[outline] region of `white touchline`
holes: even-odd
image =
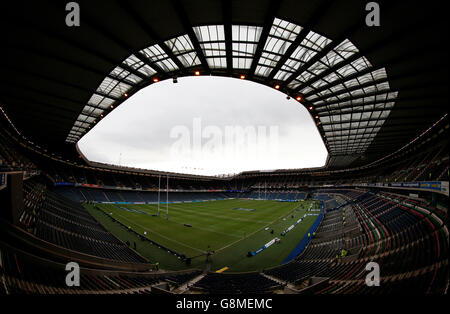
[[[277,219],[270,223],[257,230],[256,231],[249,234],[245,237],[221,248],[215,251],[217,252],[221,251],[230,246],[243,240],[256,233],[273,224],[279,220],[287,214],[280,215]],[[293,208],[287,215],[288,215],[298,208],[301,205],[297,205],[299,206]]]
[[[139,227],[149,232],[156,234],[161,237],[166,239],[172,242],[177,243],[181,245],[195,250],[199,252],[204,253],[205,251],[188,245],[173,239],[165,236],[157,232],[149,230],[147,230],[147,228],[137,223],[131,221],[119,214],[117,214],[117,215],[130,223]]]

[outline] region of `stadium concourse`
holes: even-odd
[[[448,57],[442,42],[447,20],[438,2],[432,1],[408,11],[402,2],[378,1],[383,13],[380,27],[375,30],[365,24],[365,1],[217,1],[116,1],[77,1],[82,9],[81,27],[67,29],[64,6],[51,1],[9,4],[0,22],[2,36],[0,102],[0,294],[406,294],[448,294],[449,279],[448,183],[449,177],[448,131]],[[75,143],[101,119],[142,88],[163,80],[193,75],[217,75],[250,80],[281,91],[306,107],[317,127],[329,153],[326,165],[320,168],[243,172],[230,177],[206,176],[148,170],[92,162],[81,157]],[[170,234],[151,235],[139,233],[119,218],[101,210],[107,205],[117,205],[131,214],[161,205],[161,222],[167,206],[220,200],[261,203],[259,208],[234,205],[229,215],[271,215],[270,207],[280,206],[287,217],[311,217],[310,225],[297,227],[274,216],[263,231],[277,224],[290,233],[268,235],[273,241],[242,249],[230,242],[241,261],[260,261],[260,257],[293,243],[279,264],[246,272],[210,268],[217,253],[210,248],[198,253],[207,263],[201,268],[171,246],[159,243]],[[80,285],[67,284],[67,263],[76,263],[80,268]],[[143,240],[153,243],[148,257],[138,252]],[[174,271],[163,262],[166,256],[182,266]],[[368,270],[380,268],[379,280],[368,280]],[[235,240],[259,241],[257,226],[254,233]],[[161,178],[170,180],[170,186],[160,185]],[[196,228],[184,223],[185,233]]]

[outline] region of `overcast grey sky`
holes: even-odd
[[[286,95],[276,90],[250,81],[228,78],[204,76],[179,78],[177,85],[169,80],[150,85],[132,96],[102,120],[87,134],[78,143],[80,149],[88,160],[131,167],[196,174],[214,175],[236,173],[247,170],[268,170],[324,166],[327,156],[326,149],[311,117],[305,108],[294,99],[287,100]]]

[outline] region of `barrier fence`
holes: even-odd
[[[316,231],[320,224],[322,220],[323,216],[324,203],[325,202],[321,201],[321,211],[315,221],[305,234],[301,240],[298,244],[294,249],[282,263],[284,264],[294,259],[302,253],[305,249],[311,240],[312,238],[313,233]],[[312,236],[308,236],[309,233]]]

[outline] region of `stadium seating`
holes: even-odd
[[[157,202],[158,176],[122,173],[49,161],[41,157],[37,158],[38,168],[6,133],[0,131],[0,164],[2,171],[28,171],[24,183],[24,210],[20,218],[20,227],[40,241],[54,245],[61,249],[59,256],[75,251],[85,258],[105,261],[104,266],[92,262],[82,273],[83,289],[69,289],[60,278],[66,274],[60,259],[33,246],[19,250],[7,243],[0,242],[1,258],[0,269],[5,281],[0,287],[0,294],[23,293],[39,294],[48,293],[153,293],[153,288],[160,283],[168,283],[173,291],[184,284],[182,291],[225,294],[234,293],[267,293],[276,292],[328,294],[445,293],[448,286],[448,254],[449,250],[448,209],[445,198],[429,199],[395,190],[341,187],[348,183],[448,180],[448,141],[441,141],[424,149],[416,148],[382,168],[359,173],[343,173],[338,176],[328,175],[305,176],[283,175],[270,181],[250,176],[237,182],[181,180],[173,179],[171,186],[181,191],[169,193],[169,201],[176,202],[230,198],[244,198],[279,200],[297,200],[313,199],[322,201],[324,206],[323,219],[315,235],[301,255],[288,263],[254,273],[230,274],[205,273],[196,269],[178,272],[117,271],[113,263],[137,264],[147,268],[149,262],[112,235],[89,214],[80,202]],[[377,262],[381,268],[381,287],[373,290],[364,283],[367,262]],[[313,286],[314,278],[326,278],[319,286]],[[160,200],[166,200],[163,192]],[[331,188],[322,186],[331,183]],[[195,283],[187,284],[195,278]]]
[[[107,231],[78,203],[73,202],[53,192],[47,190],[44,185],[34,178],[26,181],[24,185],[25,197],[25,210],[20,219],[23,227],[41,239],[69,249],[87,254],[115,260],[133,262],[144,262],[145,260],[127,247],[120,241],[114,237]]]
[[[150,294],[154,286],[163,282],[174,284],[174,288],[182,284],[187,282],[201,273],[200,271],[177,272],[161,273],[130,273],[96,270],[80,268],[80,287],[68,287],[65,282],[65,278],[68,272],[65,269],[65,265],[37,257],[27,253],[18,250],[0,242],[0,275],[3,279],[0,289],[0,295],[9,294],[102,294],[106,293],[111,294]]]
[[[442,220],[432,214],[425,214],[410,206],[407,198],[400,198],[395,202],[386,197],[395,195],[390,193],[373,194],[362,191],[341,191],[344,197],[357,197],[357,202],[326,214],[317,234],[303,254],[294,261],[272,269],[266,270],[267,274],[288,282],[297,283],[304,281],[313,276],[330,278],[329,285],[316,293],[400,293],[413,291],[417,293],[442,293],[446,288],[448,273],[448,229]],[[381,289],[369,289],[364,282],[366,272],[364,267],[368,261],[378,262],[382,272]],[[341,258],[339,254],[343,248],[349,252],[349,256]],[[406,283],[422,282],[413,288]],[[345,209],[345,226],[341,218]],[[329,193],[338,192],[334,190]]]
[[[225,274],[209,273],[194,285],[196,286],[194,287],[203,289],[206,293],[217,294],[239,294],[244,293],[259,294],[268,293],[271,291],[280,287],[279,283],[265,277],[258,273],[234,274]]]
[[[0,172],[13,171],[27,170],[28,171],[37,169],[36,165],[32,162],[26,157],[18,151],[16,142],[10,138],[9,134],[0,131]]]

